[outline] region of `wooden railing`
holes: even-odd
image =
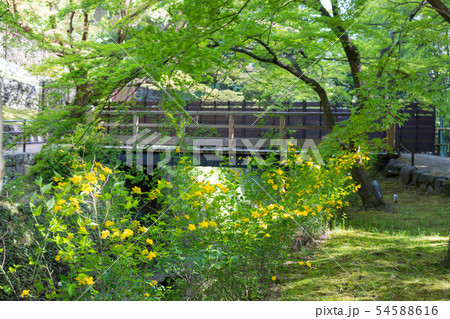
[[[171,114],[177,118],[179,127],[187,133],[186,135],[199,136],[194,134],[199,127],[210,128],[216,131],[215,137],[230,138],[265,138],[270,131],[270,136],[288,137],[298,139],[312,139],[319,142],[330,132],[326,126],[323,108],[319,102],[306,102],[280,103],[273,106],[270,101],[263,106],[255,102],[242,101],[238,102],[222,101],[195,101],[183,106],[175,107]],[[402,112],[409,114],[409,119],[401,127],[397,125],[386,131],[370,133],[368,137],[385,139],[387,145],[398,151],[401,145],[411,149],[415,152],[435,152],[435,111],[422,109],[416,104],[408,104],[403,108]],[[141,129],[146,128],[156,131],[164,130],[167,134],[167,123],[170,122],[164,110],[160,109],[158,101],[135,101],[131,107],[120,109],[122,103],[118,102],[116,107],[103,111],[103,118],[109,131],[115,130],[121,135],[131,136],[137,134]],[[351,111],[347,105],[336,103],[332,105],[332,113],[337,123],[349,118]],[[166,135],[172,136],[176,135],[170,132]],[[188,116],[193,119],[188,121]]]

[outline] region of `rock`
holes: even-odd
[[[401,182],[405,185],[409,184],[411,180],[412,176],[412,172],[416,171],[417,169],[414,167],[409,166],[405,166],[401,168],[400,172],[399,176],[400,175]]]
[[[416,170],[412,172],[411,183],[413,185],[417,187],[419,187],[419,176],[426,173],[430,173],[429,172],[428,170]]]
[[[430,185],[429,180],[429,176],[431,176],[430,174],[426,173],[419,173],[418,176],[417,182],[419,187],[423,190],[427,190],[429,185]]]
[[[446,180],[443,184],[441,189],[441,193],[447,194],[450,195],[450,180]]]
[[[400,161],[396,159],[391,159],[386,166],[383,171],[383,175],[386,177],[396,177],[399,175],[401,168],[407,166],[407,165]]]
[[[434,175],[430,174],[428,176],[428,182],[433,189],[434,189],[435,181],[435,180],[439,177]]]
[[[446,181],[446,179],[444,178],[438,177],[440,178],[436,178],[434,184],[434,189],[436,193],[442,193],[442,187]]]

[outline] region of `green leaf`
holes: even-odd
[[[44,194],[49,192],[51,190],[53,182],[52,182],[48,184],[47,184],[41,188],[41,192]]]
[[[132,208],[133,206],[132,202],[130,201],[128,201],[125,206],[125,209],[128,210]]]
[[[42,210],[42,205],[39,206],[34,210],[32,214],[35,216],[39,216],[41,214]]]
[[[68,284],[67,286],[67,290],[70,297],[72,297],[74,293],[76,288],[76,284]]]

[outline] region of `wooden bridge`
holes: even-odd
[[[204,102],[193,102],[186,105],[183,109],[179,108],[169,111],[160,109],[157,101],[136,102],[135,106],[128,108],[111,108],[104,111],[104,117],[108,131],[116,133],[124,144],[145,129],[173,137],[166,145],[176,145],[180,142],[175,136],[186,136],[197,138],[223,139],[223,145],[228,145],[230,140],[237,140],[237,147],[245,147],[239,140],[246,139],[252,140],[263,139],[282,139],[289,138],[303,140],[312,140],[318,145],[330,131],[326,127],[323,110],[319,102],[295,102],[289,105],[284,103],[267,111],[267,107],[258,106],[255,102],[220,102],[216,101]],[[421,109],[417,104],[410,104],[405,107],[403,111],[409,114],[409,120],[401,126],[397,125],[388,131],[369,134],[371,138],[381,138],[396,151],[419,152],[435,153],[435,111]],[[350,108],[336,102],[333,106],[333,115],[337,123],[348,119],[351,113]],[[168,125],[175,120],[176,125]],[[266,149],[268,144],[261,148]]]

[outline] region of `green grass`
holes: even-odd
[[[422,192],[412,188],[405,188],[397,181],[382,181],[382,190],[388,206],[385,210],[349,210],[343,226],[338,227],[322,238],[315,247],[309,247],[293,254],[291,259],[278,274],[278,285],[277,290],[278,300],[450,300],[450,272],[440,265],[446,252],[450,225],[450,198]],[[392,205],[392,196],[395,192],[399,197],[399,205]],[[297,261],[312,261],[312,267],[300,266]]]
[[[36,118],[38,112],[36,110],[26,109],[18,109],[6,107],[3,107],[3,114],[4,120],[21,120],[23,119],[32,120]]]

